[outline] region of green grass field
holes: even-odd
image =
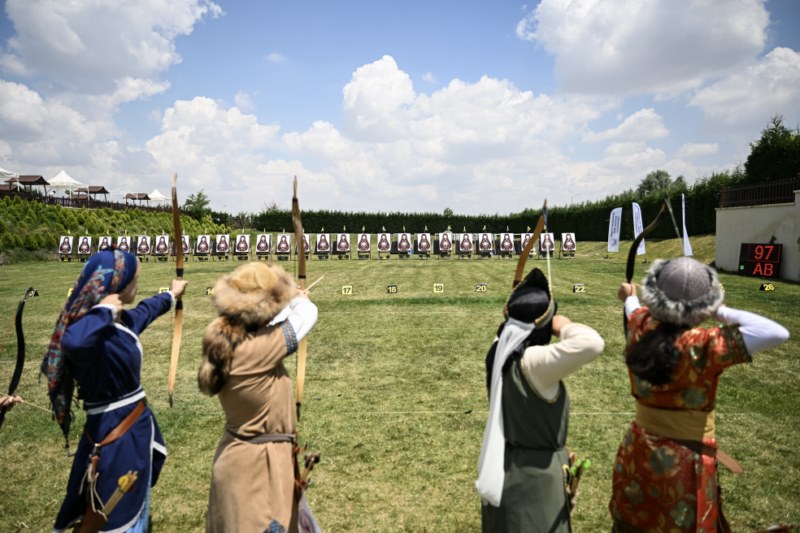
[[[468,532],[480,530],[480,502],[474,487],[477,460],[487,409],[483,361],[500,320],[517,260],[399,260],[394,257],[386,261],[316,261],[308,263],[309,281],[327,276],[311,293],[320,310],[320,320],[309,338],[309,358],[299,438],[323,454],[307,497],[325,532],[422,531]],[[800,326],[800,285],[777,281],[772,292],[759,291],[762,280],[721,274],[729,305],[758,312],[778,320],[790,330],[793,339],[779,348],[756,355],[754,364],[731,369],[723,375],[718,401],[717,428],[721,446],[744,466],[743,476],[722,472],[726,512],[735,531],[751,531],[778,522],[800,524],[800,460],[795,448],[800,440],[799,348]],[[584,479],[574,522],[575,531],[609,531],[608,506],[612,460],[634,410],[621,353],[623,346],[621,305],[615,294],[625,272],[624,253],[606,259],[605,243],[579,243],[578,258],[552,261],[552,279],[561,314],[597,328],[607,343],[603,356],[565,381],[573,401],[568,446],[594,463]],[[203,530],[212,456],[224,424],[218,400],[200,395],[195,384],[202,332],[214,314],[206,289],[238,262],[189,262],[185,268],[190,285],[186,298],[183,345],[173,409],[168,407],[166,389],[172,326],[171,315],[160,318],[141,336],[145,351],[143,382],[167,443],[169,458],[153,495],[152,516],[156,531],[199,531]],[[62,498],[70,463],[57,425],[42,411],[20,404],[9,413],[0,434],[0,531],[49,531]],[[17,303],[29,285],[41,294],[27,303],[24,321],[29,357],[19,391],[27,401],[46,407],[46,389],[37,372],[56,317],[82,264],[78,263],[34,262],[0,266],[0,385],[4,393],[17,355],[12,323]],[[143,263],[140,298],[169,285],[175,263]],[[649,259],[679,255],[679,241],[647,242]],[[709,262],[714,258],[714,237],[693,238],[696,258]],[[72,441],[75,445],[83,416],[78,411]],[[638,258],[635,280],[640,280],[647,266]],[[546,261],[530,260],[528,266],[546,269]],[[572,293],[575,283],[585,284],[586,293]],[[397,294],[386,293],[388,285],[397,285]],[[352,294],[342,294],[342,286],[352,286]],[[436,283],[443,284],[443,293],[432,290]],[[475,288],[485,282],[485,293]],[[292,272],[294,261],[284,264]]]

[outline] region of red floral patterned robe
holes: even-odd
[[[633,422],[620,445],[614,466],[612,486],[613,494],[609,506],[616,531],[692,531],[715,532],[718,513],[717,469],[715,457],[699,454],[668,438],[646,432],[639,423]],[[655,386],[629,373],[632,395],[644,406],[660,409],[713,412],[719,378],[723,370],[732,365],[752,361],[737,326],[727,326],[696,327],[686,331],[677,338],[676,345],[682,355],[668,384]],[[660,322],[651,316],[646,307],[640,307],[629,316],[628,347],[635,345],[644,334],[658,326]],[[716,449],[716,439],[704,437],[703,443]]]

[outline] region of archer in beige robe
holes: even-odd
[[[218,395],[226,417],[225,429],[214,457],[206,527],[206,532],[251,532],[276,531],[297,532],[297,504],[294,491],[293,445],[290,441],[253,443],[246,440],[263,434],[295,434],[296,418],[292,383],[282,360],[295,351],[298,343],[316,323],[318,308],[306,298],[297,297],[268,324],[236,346],[231,362],[230,374]]]

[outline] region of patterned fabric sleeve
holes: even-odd
[[[286,320],[280,324],[281,329],[283,333],[286,345],[287,354],[291,354],[295,352],[298,347],[298,340],[294,330],[289,320]]]
[[[678,341],[678,345],[681,351],[689,355],[693,361],[696,368],[706,374],[717,374],[732,365],[751,362],[752,359],[737,325],[725,325],[711,327],[696,327],[683,334]]]
[[[752,355],[748,350],[738,326],[736,325],[724,325],[708,329],[709,335],[715,335],[715,343],[709,345],[709,349],[712,351],[715,361],[722,369],[733,365],[752,362]]]
[[[649,330],[653,328],[659,323],[653,319],[646,307],[638,307],[628,318],[628,344],[631,344],[631,341],[636,341]]]

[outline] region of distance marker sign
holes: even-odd
[[[772,277],[778,277],[782,252],[782,244],[752,243],[741,243],[739,262],[739,273],[744,275],[770,278]]]

